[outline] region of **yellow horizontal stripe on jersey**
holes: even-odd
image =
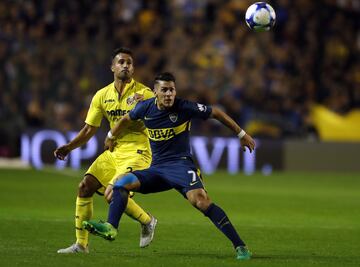
[[[147,128],[148,136],[150,140],[157,141],[163,141],[168,140],[183,132],[190,129],[190,121],[187,121],[182,124],[176,127],[171,128],[153,129]]]

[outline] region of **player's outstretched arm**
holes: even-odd
[[[86,124],[85,125],[79,132],[75,138],[71,140],[68,144],[58,147],[54,152],[54,156],[60,160],[64,160],[67,155],[74,149],[81,146],[86,143],[87,143],[90,138],[94,135],[98,128],[93,126]]]
[[[113,150],[116,145],[115,138],[125,129],[126,129],[131,122],[132,121],[128,113],[126,115],[122,117],[108,133],[106,138],[104,142],[104,148],[105,150],[109,149],[110,151],[114,151]]]
[[[211,117],[214,118],[219,121],[230,129],[234,132],[236,133],[240,140],[241,145],[245,152],[245,147],[247,147],[251,153],[254,149],[255,147],[255,142],[250,135],[247,134],[233,119],[220,109],[216,107],[212,107],[212,112]]]

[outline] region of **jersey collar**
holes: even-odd
[[[126,84],[125,89],[124,87],[123,95],[125,95],[129,88],[132,88],[135,82],[136,81],[132,78],[130,82]],[[115,87],[115,80],[113,83],[113,88],[116,93],[119,94]]]

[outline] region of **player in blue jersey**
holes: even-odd
[[[117,230],[121,216],[125,209],[128,198],[129,191],[135,191],[146,194],[175,189],[188,199],[191,204],[211,220],[215,225],[232,243],[236,251],[237,259],[241,260],[250,259],[251,254],[243,241],[238,234],[223,210],[211,201],[205,190],[197,169],[193,161],[190,149],[190,125],[193,118],[207,119],[212,118],[216,119],[235,132],[239,138],[243,148],[247,147],[250,152],[255,148],[255,141],[234,121],[218,108],[183,100],[176,97],[175,77],[170,73],[161,73],[155,79],[154,93],[156,97],[138,103],[135,108],[122,118],[108,133],[105,143],[106,148],[113,149],[116,137],[121,136],[122,132],[130,125],[132,121],[142,120],[147,128],[152,152],[152,162],[150,168],[136,171],[120,176],[113,185],[107,188],[105,193],[107,200],[111,200],[107,222],[84,221],[83,225],[89,232],[109,240],[114,240],[117,234]]]

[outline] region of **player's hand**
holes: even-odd
[[[113,185],[109,184],[106,189],[104,195],[105,198],[108,203],[110,203],[112,199],[113,191]]]
[[[246,151],[246,146],[249,149],[250,153],[255,149],[255,144],[256,146],[255,142],[251,136],[247,134],[244,135],[246,136],[242,136],[244,137],[240,139],[240,143],[243,148],[243,151]]]
[[[109,150],[111,152],[113,151],[117,143],[116,144],[115,140],[112,140],[107,137],[106,138],[104,142],[104,150]]]
[[[65,160],[66,156],[71,152],[71,149],[66,145],[59,147],[54,151],[54,156],[59,159],[61,160]]]
[[[144,95],[136,93],[135,92],[134,99],[136,102],[139,102],[144,100]]]

